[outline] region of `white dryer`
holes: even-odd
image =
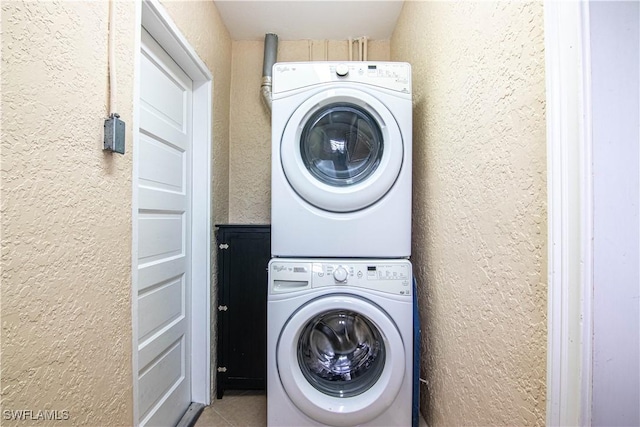
[[[273,68],[272,141],[272,199],[271,214],[272,236],[272,255],[276,257],[364,257],[397,258],[410,256],[411,244],[412,105],[410,64],[405,63],[379,62],[350,62],[344,63],[308,62],[304,63],[276,63]]]
[[[412,269],[409,260],[299,259],[272,259],[269,265],[269,289],[267,311],[267,426],[410,426],[412,421],[413,341]]]

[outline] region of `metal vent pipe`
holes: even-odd
[[[261,94],[266,106],[271,110],[272,102],[272,67],[276,61],[277,55],[278,36],[273,33],[267,33],[265,36],[264,48],[263,71],[262,75]]]

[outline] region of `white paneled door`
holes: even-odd
[[[142,31],[140,65],[140,118],[137,179],[138,207],[136,223],[138,248],[137,257],[137,318],[138,420],[141,426],[175,426],[191,402],[190,365],[191,224],[192,106],[192,81],[143,27]]]

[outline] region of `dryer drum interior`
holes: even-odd
[[[298,342],[298,363],[305,378],[317,390],[329,396],[346,398],[356,396],[369,390],[379,379],[385,364],[385,354],[384,337],[378,328],[364,316],[353,311],[339,309],[327,311],[311,319],[301,331]]]
[[[377,168],[382,157],[384,146],[382,133],[376,120],[365,110],[354,104],[340,102],[330,104],[313,114],[306,123],[301,135],[300,146],[302,160],[311,174],[322,182],[335,186],[343,186],[355,184],[368,178]]]

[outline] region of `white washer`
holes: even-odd
[[[272,255],[278,257],[364,257],[397,258],[410,256],[411,242],[412,103],[411,92],[411,69],[408,63],[376,62],[350,62],[346,63],[308,62],[304,63],[276,63],[273,68],[272,139]]]
[[[412,421],[413,339],[412,268],[409,260],[297,259],[273,259],[269,264],[269,289],[267,311],[267,426],[410,426]]]

